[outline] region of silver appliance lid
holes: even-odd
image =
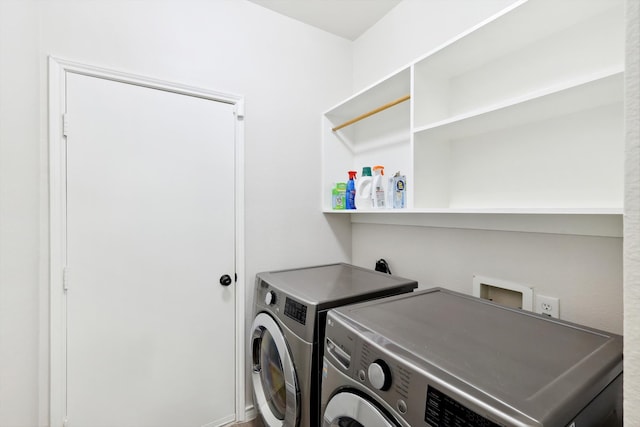
[[[474,390],[490,396],[539,420],[550,418],[556,410],[563,412],[562,406],[581,406],[579,394],[594,396],[622,371],[622,340],[620,336],[536,315],[525,311],[503,307],[481,299],[437,288],[396,297],[334,309],[329,316],[346,324],[363,335],[434,376],[444,372],[467,386],[467,391]]]
[[[375,271],[343,263],[269,272],[258,273],[257,278],[277,289],[295,297],[305,303],[317,306],[318,310],[327,309],[352,302],[362,301],[364,296],[373,298],[410,291],[418,286],[416,281]]]

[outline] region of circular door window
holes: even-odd
[[[348,417],[344,417],[337,420],[337,427],[365,427],[360,423]]]
[[[396,423],[392,421],[379,409],[370,401],[356,394],[349,392],[339,392],[330,399],[325,409],[323,416],[323,427],[366,427],[370,426],[385,427],[397,427]]]
[[[283,334],[274,319],[266,313],[259,313],[254,320],[252,327],[251,345],[252,355],[252,377],[255,401],[258,410],[269,427],[288,425],[296,426],[299,411],[298,407],[299,393],[292,358]]]
[[[268,330],[265,330],[260,341],[260,377],[266,401],[276,418],[283,420],[285,416],[286,406],[286,388],[282,362],[275,343],[271,334]]]

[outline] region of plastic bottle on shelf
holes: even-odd
[[[372,207],[377,209],[381,208],[385,208],[386,197],[385,192],[387,184],[386,180],[384,178],[384,166],[378,165],[373,167],[373,171],[374,175],[373,177],[372,194]]]
[[[394,176],[393,207],[395,209],[401,209],[406,207],[406,176],[400,174],[399,170]]]
[[[332,190],[332,208],[335,210],[344,210],[346,207],[346,190],[347,184],[343,182],[338,182]]]
[[[371,173],[371,167],[363,167],[361,177],[356,180],[356,209],[370,209],[372,206],[372,197],[371,199],[372,183],[373,179]]]
[[[356,195],[355,179],[357,172],[355,171],[348,171],[349,179],[347,183],[346,196],[346,209],[356,209],[355,201]]]
[[[385,192],[386,199],[385,200],[385,208],[390,209],[394,208],[394,204],[393,200],[394,194],[394,176],[389,176],[388,178],[386,177],[382,180],[386,183]]]

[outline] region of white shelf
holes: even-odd
[[[533,93],[564,85],[591,73],[624,68],[624,27],[620,21],[623,11],[622,2],[618,0],[583,0],[579,5],[569,0],[552,4],[545,0],[532,0],[516,8],[511,12],[467,35],[434,54],[415,63],[415,127],[422,127],[476,111]],[[416,96],[421,93],[430,96]]]
[[[453,74],[460,74],[510,54],[544,39],[558,39],[557,35],[572,27],[591,20],[598,23],[609,11],[622,8],[623,2],[618,0],[521,0],[463,33],[417,59],[414,64],[426,63],[435,70]]]
[[[616,67],[568,82],[564,82],[553,87],[549,87],[473,111],[431,124],[414,129],[414,134],[423,133],[435,138],[446,137],[450,139],[456,139],[497,130],[565,115],[575,112],[623,101],[623,67]]]
[[[323,210],[324,213],[337,214],[370,214],[374,215],[413,214],[481,214],[535,215],[609,215],[618,216],[623,214],[623,208],[561,208],[556,208],[457,208],[416,208],[394,209],[373,209],[335,210],[333,209]]]
[[[622,215],[618,213],[594,213],[536,212],[491,212],[477,213],[473,212],[416,210],[418,211],[408,211],[403,214],[384,212],[376,213],[364,212],[350,216],[351,222],[355,224],[376,224],[423,227],[460,228],[482,230],[491,230],[521,232],[611,237],[622,237],[623,227]]]
[[[340,124],[382,105],[406,95],[410,94],[411,90],[410,77],[410,68],[408,67],[397,72],[353,96],[324,113],[324,115],[332,123],[334,128]],[[381,120],[366,119],[355,126],[376,122]]]
[[[323,213],[350,215],[352,222],[398,223],[416,225],[501,229],[520,231],[552,232],[617,236],[621,232],[624,147],[623,122],[624,40],[624,0],[523,0],[414,61],[404,68],[327,111],[323,117]],[[407,209],[338,211],[331,210],[331,189],[336,181],[345,181],[347,171],[382,163],[388,174],[400,171],[407,176]],[[331,128],[409,93],[412,99],[335,132]]]

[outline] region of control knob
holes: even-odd
[[[265,298],[264,300],[266,305],[269,306],[275,304],[276,300],[276,296],[275,292],[271,291],[269,291],[265,294]]]
[[[392,380],[391,375],[391,371],[387,364],[382,359],[377,359],[369,365],[368,370],[368,375],[371,385],[375,388],[379,390],[385,391],[389,389],[391,385]]]

